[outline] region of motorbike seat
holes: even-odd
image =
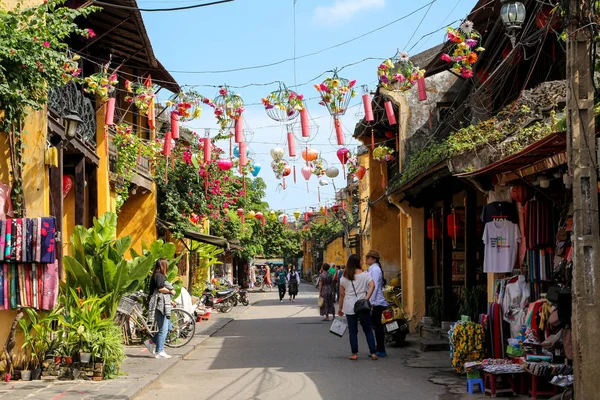
[[[233,289],[229,289],[225,290],[217,291],[217,297],[225,297],[232,293],[233,291]]]

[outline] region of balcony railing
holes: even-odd
[[[153,181],[149,157],[139,156],[132,180],[132,184],[148,191],[152,191],[152,181]],[[118,157],[118,151],[112,140],[115,134],[114,127],[109,127],[109,170],[111,173],[111,180],[116,183],[120,183],[122,178],[116,174],[116,165]]]

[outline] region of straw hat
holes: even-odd
[[[368,257],[372,257],[378,259],[380,259],[380,255],[378,251],[372,249],[370,250],[369,250],[365,256]]]

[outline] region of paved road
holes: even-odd
[[[213,399],[217,400],[240,399],[309,399],[313,400],[324,399],[434,399],[445,392],[445,388],[428,382],[432,370],[408,367],[404,364],[407,358],[415,356],[414,348],[408,347],[388,350],[389,357],[375,361],[368,359],[364,335],[360,342],[360,359],[356,361],[347,360],[350,353],[348,337],[338,338],[328,332],[329,323],[321,321],[316,306],[317,292],[308,285],[302,285],[300,297],[296,303],[279,303],[276,292],[269,293],[260,301],[199,346],[196,350],[177,363],[139,395],[138,399]]]

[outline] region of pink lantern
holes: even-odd
[[[109,125],[110,126],[114,124],[114,118],[115,108],[116,98],[112,97],[108,99],[105,117],[105,125]]]
[[[309,211],[305,212],[306,216],[307,214],[309,218],[314,216],[314,211],[312,210],[307,210]]]
[[[424,77],[420,77],[417,82],[418,86],[418,97],[420,101],[424,101],[427,100],[427,95],[425,79]]]
[[[388,121],[390,125],[394,125],[397,123],[394,112],[392,103],[388,99],[384,104]]]
[[[66,175],[63,175],[63,198],[66,198],[68,194],[72,188],[73,184],[73,181],[71,177]]]
[[[242,117],[241,114],[239,118],[235,120],[234,133],[235,131],[235,142],[238,143],[242,143],[244,139],[243,134],[243,124]]]
[[[301,127],[302,137],[308,138],[310,135],[309,116],[306,108],[304,108],[300,111]]]
[[[221,170],[226,171],[232,168],[233,164],[233,161],[229,159],[220,159],[217,164],[218,168]]]
[[[290,132],[287,133],[288,141],[288,148],[289,156],[291,157],[295,157],[296,155],[296,144],[295,140],[294,133],[290,131]]]
[[[179,138],[179,117],[177,113],[178,112],[173,111],[172,113],[171,111],[171,128],[172,136],[171,134],[172,139],[176,139],[175,140]]]
[[[367,85],[362,85],[363,93],[362,98],[365,115],[365,121],[370,122],[374,121],[374,116],[371,101],[371,96]]]
[[[246,166],[247,162],[247,143],[245,142],[241,142],[239,145],[239,151],[240,155],[239,158],[240,162],[240,166]]]
[[[204,161],[205,163],[209,163],[211,160],[211,141],[209,137],[204,137],[203,139],[204,147],[203,151],[204,155]]]
[[[338,118],[334,118],[334,123],[336,132],[337,144],[340,145],[345,145],[345,139],[341,122]]]
[[[312,170],[310,167],[306,166],[305,166],[301,168],[301,173],[307,182],[309,180],[312,174]]]
[[[349,156],[350,151],[346,148],[341,148],[337,150],[337,156],[340,162],[344,165],[346,164]]]
[[[163,150],[163,155],[168,156],[170,155],[171,149],[172,134],[171,131],[168,131],[165,135]]]

